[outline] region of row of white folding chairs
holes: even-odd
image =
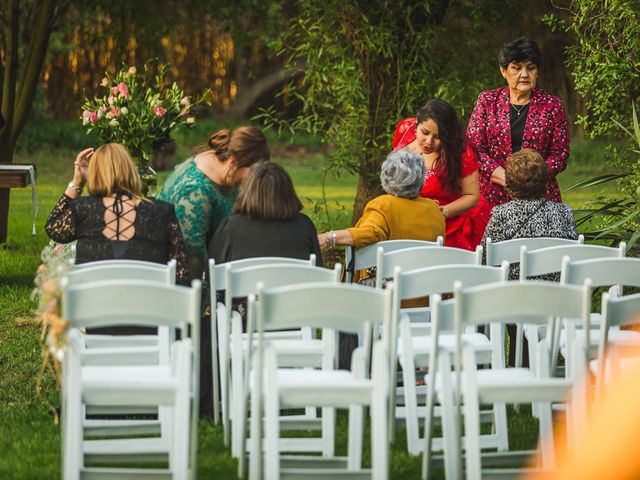
[[[63,386],[63,434],[65,478],[104,478],[116,476],[171,478],[187,478],[189,466],[194,476],[196,469],[199,349],[192,346],[199,341],[200,297],[200,283],[195,281],[191,288],[171,285],[175,266],[142,265],[138,262],[116,262],[106,261],[77,268],[63,280],[63,316],[71,324],[70,344],[65,350]],[[122,434],[123,423],[133,438],[87,440],[85,428],[91,424],[85,416],[92,413],[128,414],[145,413],[158,412],[160,436],[146,438],[151,431],[130,420],[105,420],[97,431],[104,435]],[[128,325],[152,325],[166,331],[168,335],[148,336],[142,340],[123,336],[92,344],[92,335],[82,335],[78,329],[98,326]],[[135,463],[133,462],[168,461],[167,469],[129,469],[93,468],[87,464],[94,462]],[[182,340],[168,345],[176,328],[180,331]],[[155,355],[144,355],[149,348],[156,349]],[[159,353],[170,347],[173,353]],[[121,278],[126,274],[135,280]],[[165,276],[157,274],[164,269]]]

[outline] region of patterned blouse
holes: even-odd
[[[178,284],[189,284],[189,270],[181,232],[172,205],[165,202],[155,200],[139,202],[135,207],[135,219],[130,224],[123,217],[120,223],[125,224],[124,228],[118,228],[114,222],[105,222],[105,207],[102,197],[90,196],[73,199],[63,194],[46,221],[45,228],[50,238],[59,243],[68,243],[77,239],[76,252],[76,264],[92,261],[118,259],[142,260],[166,264],[170,258],[177,260],[176,280]],[[128,234],[122,236],[129,240],[120,239],[116,231]]]
[[[491,212],[491,216],[482,239],[482,246],[486,252],[486,239],[491,237],[492,243],[517,238],[553,237],[577,240],[578,237],[571,207],[565,204],[549,201],[545,199],[533,199],[529,200],[512,200],[504,204],[494,207]],[[511,264],[510,279],[519,279],[519,264]],[[558,275],[552,274],[542,279],[559,280]]]
[[[497,89],[480,93],[469,121],[467,134],[478,150],[480,158],[478,162],[481,194],[494,206],[510,201],[510,196],[504,188],[490,181],[491,174],[499,166],[504,166],[507,158],[512,152],[510,117],[509,87],[502,87]],[[559,98],[540,89],[534,89],[531,98],[522,140],[521,148],[529,148],[537,150],[545,160],[552,177],[547,186],[546,199],[558,202],[562,202],[559,187],[554,177],[566,168],[569,152],[569,136],[564,109]]]
[[[198,168],[193,156],[177,166],[174,171],[166,180],[159,194],[158,198],[174,205],[177,218],[183,233],[186,248],[193,278],[201,278],[207,259],[207,245],[221,222],[231,215],[233,206],[238,192],[238,188],[228,188],[215,183]]]

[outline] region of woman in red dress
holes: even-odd
[[[467,142],[454,110],[447,102],[437,99],[431,99],[419,111],[417,117],[405,119],[397,125],[392,145],[393,150],[408,148],[422,157],[426,167],[425,183],[420,195],[437,201],[446,220],[445,245],[472,250],[480,243],[490,215],[490,206],[479,192],[477,155],[471,144]]]

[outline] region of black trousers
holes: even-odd
[[[507,366],[511,367],[515,367],[516,349],[516,344],[517,326],[514,324],[507,324],[507,330],[509,337],[509,348],[507,362]],[[526,342],[522,339],[523,343],[522,366],[527,367],[529,366],[529,362],[528,347]]]

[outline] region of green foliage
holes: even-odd
[[[622,198],[612,198],[606,195],[599,201],[595,202],[595,207],[575,212],[583,215],[576,222],[579,227],[586,227],[584,233],[586,237],[596,240],[601,239],[616,245],[623,241],[627,243],[627,251],[631,254],[640,255],[640,202],[640,125],[635,107],[632,104],[632,118],[633,128],[629,129],[621,125],[622,130],[628,134],[633,144],[622,158],[631,158],[635,157],[635,161],[616,160],[618,164],[625,164],[629,170],[621,173],[602,175],[576,184],[571,188],[583,188],[608,182],[617,181],[622,194]]]
[[[630,99],[636,98],[640,93],[640,2],[636,0],[570,0],[566,8],[560,8],[561,12],[568,15],[568,19],[550,15],[544,17],[548,24],[555,28],[560,28],[575,35],[575,42],[567,48],[568,65],[572,72],[576,90],[584,99],[587,111],[586,115],[579,116],[578,122],[593,136],[604,134],[620,134],[616,122],[625,123],[630,114]]]

